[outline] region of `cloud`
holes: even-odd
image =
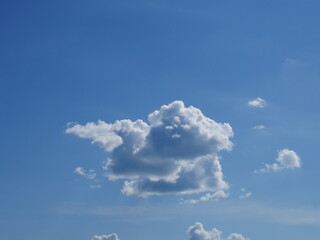
[[[263,125],[256,125],[258,126],[254,126],[253,129],[258,130],[266,129],[265,128],[265,126]]]
[[[214,228],[210,231],[205,230],[203,224],[197,221],[194,225],[189,227],[187,231],[189,235],[189,240],[249,240],[251,239],[245,237],[241,234],[237,233],[233,233],[228,236],[227,238],[223,238],[222,236],[222,232],[218,229]],[[100,236],[96,235],[90,240],[120,240],[117,235],[118,234],[112,233],[114,234],[106,235],[102,235]]]
[[[241,195],[240,193],[239,199],[243,199],[248,198],[252,195],[252,193],[247,191],[246,189],[242,188],[241,191]]]
[[[266,101],[263,99],[258,97],[258,98],[253,99],[248,102],[248,106],[252,107],[261,108],[265,107],[266,105]]]
[[[74,174],[75,173],[82,176],[87,179],[91,179],[91,180],[95,178],[96,176],[96,174],[94,170],[92,169],[91,169],[88,171],[87,172],[84,168],[80,167],[78,167],[74,170]]]
[[[178,194],[189,194],[205,192],[212,192],[228,189],[228,185],[224,180],[218,154],[221,150],[231,150],[233,145],[230,139],[233,135],[232,127],[227,123],[218,123],[207,117],[198,109],[192,106],[186,108],[182,101],[177,101],[164,106],[148,115],[148,124],[142,120],[119,120],[112,124],[101,121],[94,123],[90,122],[84,125],[77,124],[69,127],[66,132],[84,138],[88,138],[108,152],[109,156],[104,166],[108,180],[125,179],[122,191],[125,195],[147,196],[173,193]]]
[[[230,236],[226,239],[229,240],[248,240],[250,239],[245,237],[241,234],[235,233],[234,233],[230,234]]]
[[[90,240],[120,240],[117,235],[118,234],[112,233],[114,234],[106,235],[97,236],[99,235],[92,236],[94,237]]]
[[[227,238],[223,238],[222,236],[222,232],[219,230],[215,228],[214,228],[210,231],[205,230],[203,224],[199,222],[196,222],[194,225],[189,227],[187,231],[187,232],[189,235],[189,240],[225,240],[223,239],[230,240],[250,240],[250,239],[245,237],[242,235],[238,233],[234,233],[230,234]]]
[[[193,199],[185,200],[182,202],[187,203],[194,204],[200,202],[208,201],[212,200],[217,201],[221,199],[222,198],[226,198],[230,195],[229,194],[222,190],[218,190],[212,194],[211,193],[207,193],[203,196],[198,199]]]
[[[265,167],[259,170],[254,171],[256,172],[275,172],[280,171],[284,169],[288,169],[299,168],[301,167],[301,160],[300,158],[295,151],[287,149],[282,149],[282,150],[278,152],[278,155],[276,159],[277,162],[270,164],[265,164]]]

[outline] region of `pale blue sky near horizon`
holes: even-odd
[[[290,0],[270,1],[194,1],[140,0],[136,1],[94,0],[22,1],[14,0],[0,2],[0,21],[2,32],[0,40],[0,120],[2,131],[0,158],[0,235],[3,239],[48,240],[65,239],[76,240],[80,239],[89,240],[95,235],[117,233],[121,240],[134,240],[189,239],[186,230],[197,221],[202,222],[207,230],[217,228],[227,236],[231,233],[241,233],[252,240],[316,239],[319,234],[320,217],[319,168],[319,150],[317,136],[319,132],[320,74],[320,27],[319,2]],[[100,120],[110,123],[123,119],[147,121],[148,114],[176,100],[184,101],[186,107],[193,106],[201,110],[205,116],[221,123],[230,123],[234,133],[232,150],[219,152],[224,178],[230,186],[228,198],[193,204],[182,203],[182,198],[198,198],[202,194],[151,196],[147,198],[127,196],[121,192],[123,180],[108,181],[101,166],[109,154],[86,139],[81,139],[66,133],[69,121],[83,124]],[[293,149],[302,160],[301,167],[277,172],[253,172],[275,162],[278,152],[283,149]],[[95,170],[97,176],[93,181],[73,173],[76,167]],[[258,96],[267,102],[264,108],[248,107],[248,102]],[[239,200],[243,188],[252,193],[250,197]],[[253,129],[262,124],[265,129]],[[91,185],[102,185],[92,190]]]

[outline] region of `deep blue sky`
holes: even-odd
[[[0,235],[2,239],[48,240],[65,239],[76,240],[80,239],[89,240],[95,234],[118,233],[121,240],[134,240],[187,239],[186,229],[196,221],[203,222],[208,229],[216,227],[226,233],[239,232],[253,240],[317,239],[320,222],[320,194],[318,188],[320,166],[318,140],[320,116],[319,112],[320,20],[318,1],[227,1],[189,1],[145,0],[133,1],[97,0],[17,1],[13,0],[0,2],[0,109],[1,136],[0,167]],[[234,130],[233,151],[221,153],[221,162],[226,181],[230,184],[230,197],[216,202],[207,202],[190,205],[181,204],[181,196],[172,195],[146,198],[129,197],[121,194],[122,180],[112,182],[104,178],[100,165],[106,158],[106,153],[86,140],[66,134],[67,123],[75,121],[82,124],[101,119],[108,123],[121,119],[146,119],[148,114],[175,100],[181,100],[200,109],[208,117],[216,121],[229,123]],[[274,162],[278,151],[285,148],[294,149],[302,159],[302,168],[272,173],[252,173],[267,163]],[[72,172],[79,166],[96,170],[102,185],[101,189],[89,189],[90,181]],[[248,101],[259,96],[267,101],[266,108],[252,108],[247,105]],[[250,198],[238,200],[241,187],[253,193]],[[262,131],[251,129],[257,125],[266,125]]]

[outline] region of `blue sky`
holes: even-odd
[[[15,1],[1,1],[0,8],[1,37],[0,42],[0,100],[1,112],[0,191],[0,236],[4,239],[46,240],[67,239],[101,240],[112,239],[130,240],[195,239],[216,240],[213,228],[220,229],[225,240],[314,239],[319,235],[320,213],[318,184],[320,164],[318,148],[320,88],[319,75],[320,57],[319,1],[188,1],[145,0],[131,1],[100,0]],[[131,138],[124,138],[125,132],[135,132],[136,128],[129,125],[118,131],[113,123],[124,118],[133,122],[141,118],[145,128]],[[148,115],[163,107],[170,109],[156,116],[161,120],[148,119]],[[137,181],[138,185],[121,192],[125,181]],[[250,106],[249,102],[258,98],[264,100],[265,105]],[[129,152],[125,159],[120,153],[128,151],[126,146],[135,146],[136,152]],[[98,120],[104,121],[106,128],[113,130],[97,129]],[[190,168],[202,170],[206,173],[195,176]],[[206,170],[224,175],[213,179]],[[172,124],[175,116],[181,118],[183,123]],[[165,184],[161,188],[153,186],[153,182]],[[176,129],[170,139],[166,132]],[[211,184],[196,185],[207,179]],[[93,130],[86,127],[87,122],[92,122]],[[171,181],[171,194],[165,186]],[[82,138],[79,129],[87,132]],[[225,122],[231,129],[222,128]],[[106,166],[107,158],[113,163]],[[149,163],[159,165],[150,168]],[[181,180],[179,187],[174,183]],[[99,144],[91,144],[93,139]]]

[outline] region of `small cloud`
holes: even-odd
[[[90,240],[120,240],[117,235],[118,234],[112,233],[114,234],[106,235],[97,236],[99,235],[92,236],[94,237]]]
[[[265,167],[259,170],[254,171],[256,172],[276,172],[281,171],[284,169],[288,169],[301,168],[301,160],[300,158],[295,151],[287,149],[282,149],[282,150],[278,152],[278,155],[276,159],[276,162],[271,164],[265,164]]]
[[[92,169],[91,169],[88,171],[81,167],[77,167],[74,171],[74,173],[75,173],[84,177],[84,178],[92,180],[93,179],[96,177],[96,174],[94,170]]]
[[[94,189],[100,189],[101,187],[101,185],[99,184],[95,185],[90,185],[89,188]]]
[[[174,134],[173,133],[172,138],[180,138],[182,136],[178,134]]]
[[[215,228],[214,228],[211,230],[207,231],[204,227],[202,223],[198,222],[197,221],[194,225],[189,227],[187,231],[187,232],[189,235],[189,240],[250,240],[250,239],[245,237],[241,234],[237,233],[233,233],[228,236],[227,238],[223,238],[222,233],[223,232],[219,230]]]
[[[248,102],[248,106],[252,107],[261,108],[265,107],[267,103],[266,102],[264,99],[258,97],[258,98],[253,99]]]
[[[230,195],[229,194],[222,190],[218,190],[212,194],[208,193],[198,199],[196,199],[184,200],[184,203],[188,203],[193,204],[200,202],[209,201],[211,200],[218,201],[222,198],[226,198]]]
[[[240,193],[239,199],[244,199],[249,198],[252,194],[252,193],[247,191],[246,189],[242,188],[241,191],[241,195]]]
[[[227,239],[228,240],[250,240],[250,239],[245,237],[241,234],[236,233],[232,233],[232,235],[231,233]]]
[[[253,129],[257,130],[261,130],[267,128],[263,125],[256,125],[258,126],[254,126]]]

